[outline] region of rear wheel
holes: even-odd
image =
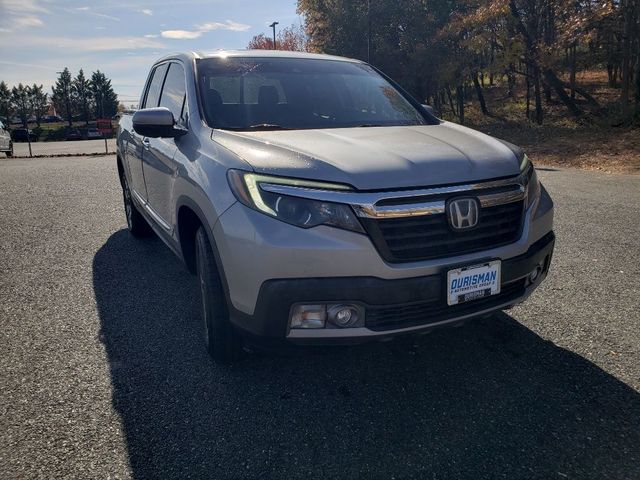
[[[142,237],[150,235],[152,230],[133,202],[130,189],[125,175],[122,175],[121,179],[123,194],[124,207],[128,228],[132,235],[136,237]]]
[[[242,346],[242,339],[230,322],[228,309],[221,280],[217,269],[211,245],[204,228],[200,226],[196,234],[195,241],[195,247],[197,274],[201,292],[203,327],[205,343],[210,356],[215,360],[222,363],[229,363],[239,358]]]
[[[7,157],[13,157],[14,153],[13,146],[13,142],[11,142],[9,146],[9,150],[5,152]]]

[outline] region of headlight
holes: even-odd
[[[525,154],[520,166],[521,176],[526,189],[526,209],[540,196],[540,185],[535,168],[526,154]]]
[[[229,170],[228,179],[231,189],[238,200],[248,207],[293,225],[303,228],[310,228],[320,225],[327,225],[352,231],[365,233],[361,225],[350,206],[343,204],[313,200],[301,197],[278,194],[263,190],[259,185],[267,184],[297,186],[307,188],[335,190],[350,190],[347,186],[335,184],[262,175],[238,170]]]

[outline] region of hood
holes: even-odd
[[[439,125],[329,129],[254,132],[232,132],[215,130],[212,135],[214,140],[246,161],[259,173],[348,184],[360,190],[395,189],[480,181],[519,174],[519,162],[512,151],[500,141],[479,132],[454,124],[445,122]]]

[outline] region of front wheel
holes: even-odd
[[[5,152],[7,157],[13,157],[14,155],[13,143],[11,142],[9,146],[9,150]]]
[[[215,261],[211,244],[202,225],[196,233],[195,246],[197,273],[201,294],[203,325],[205,344],[210,355],[215,360],[222,363],[229,363],[239,358],[242,346],[242,339],[231,323],[222,284]]]

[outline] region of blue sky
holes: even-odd
[[[218,49],[243,49],[254,35],[271,31],[267,26],[274,20],[280,22],[279,27],[302,23],[296,12],[296,0],[192,0],[124,1],[113,0],[91,1],[61,0],[0,0],[0,78],[11,86],[20,82],[44,84],[48,92],[55,81],[56,72],[67,66],[74,76],[81,67],[87,76],[93,71],[99,69],[112,79],[113,87],[125,104],[136,103],[150,66],[155,59],[174,51],[208,51]]]

